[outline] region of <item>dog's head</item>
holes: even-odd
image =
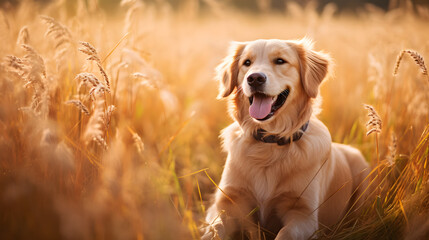
[[[299,128],[302,121],[307,121],[311,114],[312,99],[317,97],[320,84],[327,74],[329,61],[329,56],[313,50],[311,40],[305,39],[297,41],[269,40],[258,40],[250,42],[235,42],[231,44],[230,53],[217,68],[218,78],[221,82],[219,97],[227,97],[231,95],[230,109],[233,117],[244,127],[250,127],[254,129],[262,127],[268,131],[282,135]]]

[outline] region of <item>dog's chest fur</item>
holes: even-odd
[[[284,150],[280,151],[273,147],[269,146],[267,149],[267,143],[256,143],[252,151],[246,150],[241,154],[246,154],[247,162],[242,168],[243,172],[247,172],[246,176],[248,185],[246,186],[253,196],[259,209],[258,213],[260,222],[264,225],[266,222],[268,217],[272,217],[274,207],[272,204],[275,197],[282,193],[292,191],[294,190],[286,187],[290,184],[284,184],[284,182],[289,180],[285,173],[288,173],[291,169],[287,167],[288,163],[292,164],[289,158],[281,154]],[[258,151],[265,152],[262,154]]]
[[[317,133],[324,136],[311,140],[311,128],[306,133],[306,137],[291,145],[281,146],[271,143],[256,142],[251,136],[246,136],[240,129],[236,122],[224,130],[222,136],[224,140],[224,148],[228,153],[229,156],[225,167],[228,172],[222,180],[221,187],[232,186],[239,188],[244,189],[251,194],[254,202],[254,207],[258,208],[259,221],[264,225],[268,220],[269,222],[275,212],[276,204],[286,201],[286,203],[294,200],[287,200],[298,196],[307,185],[318,168],[319,162],[328,152],[330,141],[329,133],[325,134]]]
[[[273,231],[276,231],[276,226],[281,226],[281,218],[277,214],[277,207],[291,205],[294,200],[302,191],[309,182],[308,176],[312,177],[311,173],[307,176],[303,177],[304,174],[302,169],[303,163],[298,167],[296,159],[302,159],[291,156],[284,150],[287,146],[279,150],[276,146],[272,149],[266,149],[264,155],[257,156],[265,156],[265,159],[260,159],[249,156],[247,158],[247,166],[242,169],[247,172],[246,176],[248,185],[246,186],[255,199],[258,210],[258,220],[263,228],[269,228]],[[307,166],[304,170],[308,171]],[[259,143],[265,145],[268,143]]]
[[[249,178],[251,184],[249,184],[250,189],[257,202],[257,206],[259,209],[259,219],[262,224],[264,224],[267,216],[271,210],[269,204],[270,201],[276,190],[277,184],[278,179],[274,178],[275,174],[271,172],[276,169],[268,168],[261,171],[254,171],[258,174],[253,177]]]

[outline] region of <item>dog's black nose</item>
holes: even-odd
[[[248,76],[247,81],[249,85],[250,86],[254,88],[260,87],[262,85],[266,82],[267,78],[265,74],[263,73],[253,73]]]

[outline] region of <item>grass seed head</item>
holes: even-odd
[[[88,56],[88,59],[86,60],[91,60],[95,61],[100,64],[101,64],[101,60],[99,59],[98,54],[96,50],[90,43],[86,42],[80,42],[80,44],[84,47],[77,49]]]
[[[106,149],[107,148],[107,144],[105,140],[104,135],[106,130],[105,125],[105,115],[104,108],[105,102],[103,98],[99,98],[95,101],[94,106],[95,104],[94,109],[92,114],[89,120],[83,135],[83,139],[88,146],[91,142],[95,142],[100,146],[101,146]]]
[[[30,37],[29,34],[28,27],[26,26],[24,26],[20,29],[17,40],[17,45],[28,44],[29,42]]]
[[[104,80],[106,84],[108,91],[110,91],[110,82],[107,74],[102,65],[102,63],[95,48],[89,43],[87,42],[80,42],[80,43],[83,47],[78,49],[80,51],[88,56],[87,60],[90,61],[95,61]]]
[[[399,68],[401,62],[405,53],[406,53],[411,57],[413,58],[415,62],[420,68],[423,74],[427,76],[428,74],[427,68],[424,61],[423,57],[416,51],[412,50],[403,50],[398,56],[396,61],[395,66],[393,73],[393,75],[397,75]]]
[[[61,39],[67,39],[69,43],[70,41],[71,43],[72,35],[69,29],[65,26],[58,22],[53,18],[48,16],[41,16],[41,19],[48,25],[48,29],[46,33],[44,34],[47,36],[51,36],[58,40]]]
[[[41,19],[49,26],[45,34],[46,37],[50,37],[54,40],[55,46],[55,58],[57,65],[57,69],[66,68],[69,59],[72,52],[72,49],[76,44],[70,31],[66,26],[58,22],[53,18],[46,16],[41,16]]]
[[[141,138],[138,134],[134,132],[133,134],[132,132],[133,141],[134,139],[134,144],[138,152],[141,153],[144,151],[144,144]]]
[[[90,115],[90,113],[87,107],[79,100],[68,100],[70,101],[66,101],[65,104],[71,104],[75,106],[83,113],[87,115]]]
[[[381,133],[382,125],[382,121],[375,109],[371,106],[366,104],[363,106],[368,110],[368,114],[369,120],[366,124],[367,130],[366,136],[367,134],[367,136],[375,132],[376,133]]]
[[[78,92],[81,90],[82,86],[86,85],[86,86],[90,87],[89,94],[89,96],[93,99],[94,99],[99,95],[106,92],[110,92],[110,89],[104,86],[104,85],[94,74],[85,72],[84,73],[80,73],[74,78],[78,81],[80,81],[80,83],[78,86]]]
[[[389,143],[388,149],[388,153],[386,158],[387,164],[388,166],[392,166],[395,164],[395,160],[397,151],[397,139],[395,134],[393,133],[392,132],[391,138],[390,145]]]

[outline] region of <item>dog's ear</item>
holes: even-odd
[[[216,79],[220,82],[220,86],[218,98],[223,98],[229,96],[238,85],[239,61],[243,50],[246,44],[239,42],[232,42],[230,46],[228,55],[224,59],[221,64],[217,65],[216,72],[217,74]]]
[[[313,43],[307,38],[298,41],[297,47],[297,51],[300,65],[300,71],[301,79],[304,89],[308,96],[312,98],[316,98],[319,90],[319,86],[322,81],[326,76],[328,72],[328,67],[331,61],[329,55],[321,52],[317,52],[313,50]]]

